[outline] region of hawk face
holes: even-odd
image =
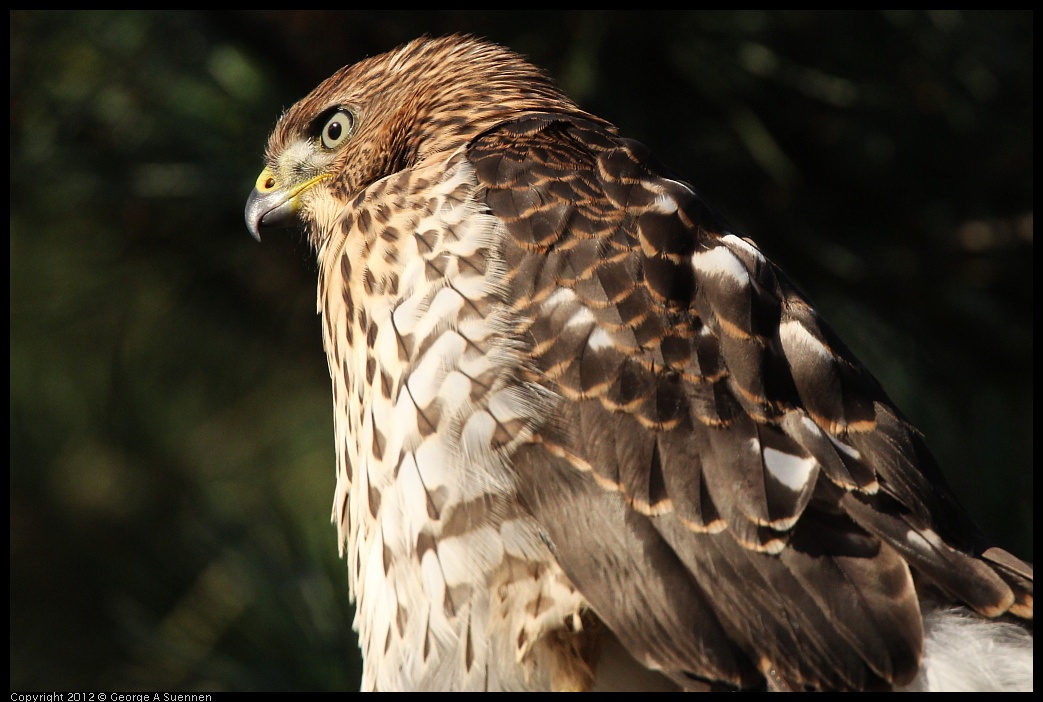
[[[977,624],[999,616],[1032,619],[1032,568],[987,542],[956,505],[919,434],[797,290],[751,241],[728,230],[690,186],[668,175],[646,148],[575,106],[541,72],[507,50],[463,36],[418,41],[339,71],[281,117],[269,142],[265,166],[246,207],[250,233],[303,222],[319,259],[318,304],[333,390],[337,484],[332,512],[348,562],[367,689],[585,689],[616,672],[617,681],[640,686],[863,690],[902,686],[921,673],[927,619],[947,615],[939,601]],[[1019,628],[1013,644],[994,644],[999,659],[1031,652],[1031,634]]]
[[[336,204],[356,195],[381,178],[412,167],[429,158],[455,150],[482,131],[513,115],[533,110],[549,110],[584,114],[542,72],[503,48],[459,37],[438,40],[416,41],[389,54],[371,58],[338,71],[282,116],[268,142],[265,165],[246,204],[246,222],[250,233],[259,240],[262,231],[307,224],[313,245],[318,247],[322,233],[333,226],[339,210]],[[324,200],[323,190],[334,200]]]
[[[294,106],[283,118],[269,142],[266,157],[267,166],[260,174],[247,205],[247,226],[258,241],[262,230],[297,226],[301,221],[318,225],[309,228],[313,244],[318,248],[320,232],[333,226],[340,209],[339,202],[392,171],[375,154],[389,152],[387,141],[394,140],[397,127],[393,121],[386,118],[389,108],[383,101],[365,96],[341,87],[341,82],[331,79],[310,98]]]

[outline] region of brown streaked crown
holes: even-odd
[[[455,149],[497,123],[530,110],[574,114],[605,124],[604,120],[588,115],[558,89],[546,74],[513,52],[468,36],[452,36],[418,39],[394,51],[368,58],[339,70],[291,108],[281,118],[267,144],[267,162],[274,168],[282,151],[296,140],[313,138],[323,125],[315,123],[337,105],[351,109],[357,117],[356,131],[330,168],[344,194],[353,194],[379,178],[414,165],[432,155]]]

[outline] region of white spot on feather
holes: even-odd
[[[750,285],[750,275],[737,256],[724,246],[717,246],[707,251],[697,251],[692,257],[692,264],[698,274],[714,276],[728,276],[743,286]]]
[[[459,359],[457,367],[461,372],[470,377],[478,379],[493,368],[495,364],[489,354],[484,354],[476,352],[468,352]]]
[[[414,459],[426,492],[430,492],[438,487],[450,484],[451,478],[447,469],[448,457],[441,439],[436,435],[424,440],[414,453]],[[425,497],[425,510],[426,508],[426,495]]]
[[[595,320],[592,312],[587,307],[579,307],[567,321],[565,325],[565,329],[581,325],[588,325],[594,323]]]
[[[483,575],[492,571],[502,561],[504,550],[500,535],[494,526],[488,525],[470,531],[464,534],[440,540],[437,547],[446,583],[450,586],[472,583],[480,580]]]
[[[446,287],[438,291],[435,295],[426,311],[418,319],[413,331],[417,342],[422,342],[438,326],[444,324],[454,324],[464,303],[462,296],[452,288]]]
[[[479,300],[488,296],[491,288],[491,283],[484,276],[478,275],[460,275],[453,278],[453,287],[465,298],[469,300]]]
[[[412,256],[408,256],[404,254],[400,258],[406,262],[400,273],[399,293],[400,297],[404,300],[415,295],[417,290],[426,286],[426,265],[424,259],[417,254]]]
[[[735,249],[740,249],[744,252],[758,261],[762,262],[766,262],[764,255],[754,246],[744,239],[731,233],[727,233],[721,240]]]
[[[394,311],[392,316],[394,323],[400,334],[405,335],[411,334],[422,313],[422,305],[425,296],[418,291],[402,301]]]
[[[531,408],[514,388],[509,388],[497,392],[488,399],[488,410],[499,422],[507,422],[513,419],[525,417]]]
[[[560,305],[570,303],[576,299],[576,295],[570,288],[560,288],[545,299],[541,306],[544,312],[550,313]]]
[[[784,485],[795,491],[799,492],[805,487],[817,464],[813,458],[796,456],[771,448],[765,448],[763,452],[764,464],[769,474]]]
[[[478,411],[469,417],[461,432],[461,440],[467,454],[471,455],[478,454],[487,450],[491,442],[496,423],[492,415],[485,411]]]
[[[779,329],[780,338],[784,348],[785,354],[791,363],[798,360],[803,359],[810,355],[825,361],[833,361],[833,356],[829,349],[810,332],[802,323],[797,320],[790,319],[780,324]]]
[[[653,210],[663,214],[671,214],[677,212],[678,208],[676,200],[670,193],[662,193],[656,197],[650,207]]]
[[[596,351],[606,348],[615,347],[615,342],[609,332],[601,328],[597,328],[589,335],[587,344],[590,349]]]
[[[456,326],[457,332],[471,344],[476,344],[488,338],[494,331],[493,327],[486,319],[478,317],[465,317]]]
[[[861,460],[861,455],[858,450],[846,444],[841,442],[830,435],[826,434],[827,437],[838,450],[854,460]]]
[[[394,410],[393,423],[393,435],[402,436],[414,436],[418,433],[417,424],[417,410],[413,400],[409,392],[400,391]]]
[[[466,341],[456,332],[447,331],[440,336],[426,352],[421,360],[409,377],[408,386],[414,402],[421,409],[426,409],[438,394],[446,369],[454,366],[466,347]]]
[[[377,328],[377,337],[375,341],[373,352],[377,359],[393,361],[398,359],[398,337],[396,333],[396,328],[390,324],[385,324]],[[365,373],[365,361],[361,362],[362,373]],[[381,367],[386,368],[388,364],[381,363]]]
[[[472,382],[467,376],[460,372],[454,370],[445,377],[439,391],[439,396],[445,400],[453,404],[459,404],[469,399],[472,391]]]
[[[936,548],[940,540],[936,533],[930,530],[925,529],[922,533],[910,529],[906,534],[906,540],[909,545],[916,549],[928,552]]]

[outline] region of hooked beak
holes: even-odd
[[[286,187],[278,182],[272,170],[266,166],[261,172],[246,202],[245,219],[248,231],[257,241],[261,241],[261,233],[281,229],[293,228],[301,224],[298,215],[301,205],[299,196],[306,190],[320,181],[330,177],[326,174],[318,176],[296,186]]]

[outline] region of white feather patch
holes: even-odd
[[[546,313],[551,313],[559,306],[563,304],[567,304],[572,302],[576,299],[576,295],[572,289],[562,287],[558,289],[546,298],[541,305],[542,310]]]
[[[713,276],[728,276],[743,286],[748,286],[750,282],[750,275],[739,259],[727,248],[723,246],[717,246],[707,251],[698,251],[691,257],[692,264],[698,274]]]
[[[478,275],[459,275],[453,279],[453,287],[465,298],[469,300],[478,300],[487,297],[492,287],[490,283],[485,277]]]
[[[670,193],[662,193],[656,197],[654,201],[650,204],[650,209],[663,214],[672,214],[678,211],[678,207],[675,197]]]
[[[399,395],[394,411],[394,422],[392,426],[392,433],[402,437],[414,437],[418,435],[417,414],[416,407],[409,393],[403,390]]]
[[[503,545],[497,530],[491,526],[484,526],[460,535],[440,540],[438,544],[438,553],[447,585],[451,586],[483,581],[499,564],[503,558]]]
[[[466,342],[460,335],[448,330],[440,336],[426,352],[407,382],[412,397],[418,408],[426,409],[438,394],[441,383],[446,373],[446,369],[454,367],[466,347]]]
[[[500,530],[502,540],[506,553],[512,557],[527,560],[538,561],[543,558],[546,546],[538,536],[531,519],[511,519],[502,523]]]
[[[780,338],[786,355],[791,361],[812,356],[822,360],[832,361],[833,357],[832,353],[798,320],[790,319],[780,324],[779,329]]]
[[[392,315],[394,323],[398,331],[402,335],[412,334],[415,326],[421,315],[422,311],[422,305],[426,296],[421,292],[422,288],[417,290],[409,297],[405,299],[397,306]]]
[[[464,304],[464,298],[453,288],[445,287],[437,292],[426,310],[419,317],[412,332],[418,344],[428,337],[439,326],[454,325]]]
[[[494,418],[487,411],[478,411],[471,415],[466,422],[461,433],[461,441],[466,453],[470,456],[487,451],[491,443],[496,424]]]
[[[567,321],[564,328],[566,329],[581,325],[588,325],[593,324],[595,320],[592,312],[587,307],[579,307],[571,316]]]
[[[616,344],[610,333],[604,329],[599,327],[594,329],[588,338],[587,344],[590,349],[596,351],[606,348],[614,347]]]
[[[754,246],[744,239],[731,233],[727,233],[721,240],[733,248],[739,249],[756,260],[762,262],[767,262],[762,253]]]
[[[861,453],[856,449],[836,439],[827,433],[826,435],[834,446],[840,451],[851,458],[857,460],[861,460]]]
[[[813,458],[796,456],[771,448],[765,448],[763,452],[764,464],[769,474],[784,485],[797,492],[803,490],[812,475],[817,463]]]
[[[472,378],[478,379],[488,372],[494,370],[495,365],[489,354],[477,353],[464,353],[458,361],[457,369],[466,375]]]
[[[486,319],[478,317],[467,316],[458,321],[456,328],[457,332],[472,344],[476,344],[488,338],[493,332],[492,326]]]
[[[470,398],[473,388],[473,383],[467,376],[458,371],[454,370],[447,375],[443,381],[439,390],[439,397],[443,399],[447,404],[454,405],[458,405],[466,401]]]
[[[449,457],[445,449],[443,441],[438,436],[433,436],[424,440],[414,453],[414,459],[426,494],[438,487],[451,484],[452,478],[448,469],[448,461]],[[427,499],[425,494],[425,508]]]
[[[909,545],[922,552],[929,552],[931,549],[931,543],[919,533],[910,529],[906,534],[906,540]]]
[[[925,650],[920,672],[911,684],[901,691],[1002,692],[1032,691],[1034,659],[1032,633],[1015,624],[985,619],[961,608],[932,607],[924,605]]]

